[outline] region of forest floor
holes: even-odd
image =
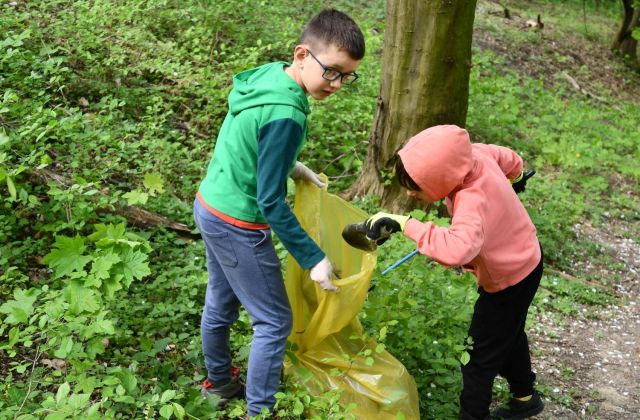
[[[596,418],[605,419],[638,419],[640,414],[640,283],[638,279],[640,271],[640,243],[622,236],[626,224],[619,220],[611,223],[618,228],[596,229],[587,225],[576,227],[577,233],[598,244],[605,253],[609,253],[623,268],[614,272],[609,267],[580,263],[575,268],[578,273],[598,271],[602,278],[613,276],[619,279],[614,286],[616,296],[620,297],[620,303],[600,308],[583,308],[579,313],[585,316],[566,317],[560,320],[555,316],[541,316],[530,335],[534,368],[537,373],[539,383],[550,389],[552,397],[547,399],[547,410],[537,418],[554,419]]]
[[[546,409],[537,419],[574,419],[591,418],[623,420],[640,418],[640,244],[638,240],[639,221],[611,218],[597,228],[586,222],[573,228],[577,236],[598,245],[602,252],[611,258],[594,262],[577,262],[571,272],[557,274],[569,279],[578,278],[617,279],[608,286],[619,303],[601,307],[582,307],[576,312],[580,315],[565,316],[544,313],[536,319],[529,333],[534,369],[537,373],[538,382],[544,389]],[[504,58],[509,68],[532,77],[541,79],[549,86],[561,79],[592,101],[608,101],[623,100],[640,103],[640,78],[620,64],[620,60],[601,43],[591,42],[578,34],[554,31],[553,25],[546,25],[531,42],[521,42],[515,47],[500,37],[500,31],[490,30],[496,26],[505,30],[535,31],[524,24],[527,17],[514,14],[510,20],[501,15],[502,9],[494,3],[480,3],[478,13],[484,13],[485,29],[479,24],[474,34],[474,47],[491,50]],[[625,185],[620,185],[632,194],[639,194]]]

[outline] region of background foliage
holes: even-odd
[[[226,98],[233,73],[272,60],[288,60],[304,21],[327,4],[348,12],[361,24],[367,40],[367,56],[360,67],[361,81],[324,102],[312,102],[310,141],[302,156],[310,167],[330,175],[333,193],[350,186],[363,163],[376,100],[384,23],[384,2],[285,2],[141,0],[127,1],[45,1],[0,3],[0,298],[0,418],[123,418],[172,417],[221,418],[245,415],[241,401],[221,410],[199,397],[198,383],[204,376],[199,337],[199,318],[206,280],[201,242],[181,238],[161,228],[141,230],[128,225],[112,210],[133,203],[192,226],[191,204],[226,109]],[[640,137],[637,127],[640,115],[637,99],[621,99],[604,86],[597,91],[606,101],[594,101],[573,90],[559,75],[532,75],[516,70],[509,58],[476,45],[474,51],[468,126],[475,140],[513,146],[538,172],[522,198],[539,229],[548,264],[556,270],[570,270],[576,261],[602,258],[595,246],[576,237],[572,226],[584,220],[597,226],[619,218],[630,222],[628,236],[637,238]],[[431,265],[419,257],[384,276],[378,274],[362,315],[368,333],[400,359],[417,379],[425,419],[455,416],[460,382],[458,367],[465,354],[464,340],[475,294],[472,278]],[[536,2],[558,20],[546,21],[604,49],[618,22],[617,2],[570,2]],[[610,295],[547,275],[545,285],[534,310],[567,313],[576,304],[608,304]],[[336,392],[313,397],[287,378],[278,397],[279,414],[299,419],[307,406],[318,416],[349,417],[348,411],[335,407]],[[501,27],[485,13],[489,3],[480,1],[476,26],[515,48],[526,45],[545,45],[539,34]],[[244,312],[231,334],[236,365],[246,365],[252,325]],[[379,253],[382,268],[409,252],[413,245],[396,237]],[[34,174],[45,169],[67,176],[68,182],[38,182]],[[377,209],[375,196],[353,201],[368,211]],[[509,2],[523,14],[536,15],[529,2]],[[586,7],[591,27],[561,16],[579,16]],[[587,279],[609,284],[616,278],[594,279],[582,272]],[[587,76],[593,69],[586,65],[582,70]],[[570,59],[558,53],[557,62]],[[428,217],[418,210],[413,216]]]

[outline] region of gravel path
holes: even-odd
[[[557,317],[542,316],[531,335],[533,362],[538,375],[538,382],[550,389],[545,399],[548,408],[537,419],[594,419],[637,420],[640,416],[640,243],[609,231],[595,229],[589,226],[577,226],[578,231],[600,246],[622,264],[622,268],[616,272],[622,280],[614,287],[621,300],[621,304],[598,309],[590,308],[584,311],[585,316],[564,319],[559,322]],[[609,267],[596,268],[607,274]]]

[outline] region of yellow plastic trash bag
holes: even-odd
[[[366,337],[357,316],[364,303],[376,262],[375,253],[366,253],[350,247],[341,237],[342,230],[346,224],[362,221],[367,217],[365,213],[336,196],[305,182],[297,182],[294,211],[303,227],[327,254],[334,267],[339,271],[341,278],[333,282],[341,289],[337,292],[324,291],[310,279],[308,270],[302,270],[292,257],[288,257],[285,282],[293,313],[294,325],[289,341],[294,344],[285,365],[286,372],[297,377],[311,393],[316,394],[332,389],[341,389],[341,406],[355,403],[355,408],[350,412],[358,419],[419,419],[418,395],[415,381],[402,364],[386,351],[376,352],[377,343]]]

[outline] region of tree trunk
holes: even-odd
[[[633,0],[622,0],[624,11],[621,26],[614,40],[612,47],[613,50],[621,53],[626,62],[633,68],[640,71],[640,62],[637,53],[637,44],[638,42],[632,35],[633,30],[640,27],[640,8],[634,8],[633,4]]]
[[[347,198],[363,195],[374,194],[382,197],[381,205],[392,211],[406,210],[416,204],[402,190],[395,180],[393,172],[394,156],[410,137],[431,126],[442,124],[454,124],[464,127],[467,113],[471,56],[471,46],[476,0],[422,0],[387,0],[381,86],[375,118],[370,138],[369,147],[362,173],[346,194]]]

